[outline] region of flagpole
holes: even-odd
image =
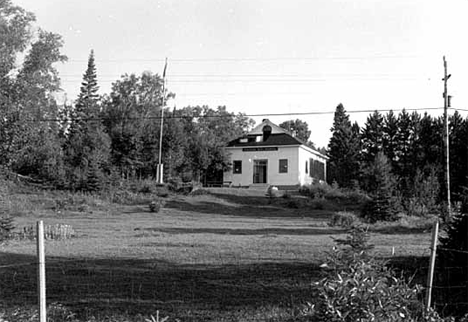
[[[162,153],[162,149],[163,129],[164,107],[165,107],[166,86],[166,76],[167,62],[167,58],[166,56],[165,64],[163,72],[162,96],[161,116],[160,125],[160,130],[159,151],[159,157],[157,171],[158,171],[157,176],[157,182],[160,184],[164,183],[163,176]]]

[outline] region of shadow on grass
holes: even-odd
[[[271,204],[261,202],[253,203],[247,203],[239,204],[231,201],[227,204],[214,201],[196,199],[196,196],[192,200],[188,199],[174,199],[166,202],[165,208],[170,208],[186,212],[195,212],[207,214],[212,214],[233,216],[253,218],[278,218],[282,217],[293,218],[309,218],[323,221],[329,220],[332,212],[324,210],[313,210],[306,208],[302,208],[296,209],[284,207],[282,204],[274,202]]]
[[[146,231],[176,234],[210,234],[233,235],[323,235],[342,234],[346,231],[342,229],[336,229],[325,227],[323,229],[317,228],[292,228],[288,229],[276,228],[250,229],[241,229],[219,228],[175,228],[137,228],[136,231]]]
[[[391,226],[375,227],[370,228],[370,232],[384,234],[396,234],[401,235],[406,234],[410,235],[415,234],[423,234],[430,233],[431,229],[431,227],[408,227],[395,225],[393,226],[389,225]]]
[[[319,267],[310,263],[266,263],[231,265],[189,265],[183,266],[157,260],[91,259],[47,258],[46,265],[47,303],[57,302],[64,304],[83,317],[100,315],[104,312],[117,312],[129,314],[154,314],[157,309],[174,317],[182,318],[195,312],[208,312],[205,320],[209,320],[210,312],[241,310],[246,307],[291,306],[311,298],[310,283],[320,277]],[[33,305],[37,303],[35,257],[0,252],[0,306],[9,307],[17,305]],[[8,264],[16,266],[4,267]]]

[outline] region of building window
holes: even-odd
[[[286,159],[280,159],[279,162],[279,173],[287,173],[288,171],[288,160]]]
[[[241,174],[242,172],[242,161],[240,160],[235,160],[237,161],[233,161],[233,173],[236,174]]]
[[[305,161],[305,173],[308,174],[308,161]]]
[[[325,180],[325,165],[324,163],[317,160],[310,159],[309,161],[310,165],[310,177],[320,180]]]

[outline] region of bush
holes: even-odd
[[[363,207],[360,214],[363,219],[368,222],[373,223],[380,221],[394,221],[398,220],[398,215],[396,207],[392,197],[381,195],[375,195],[374,198],[366,202]]]
[[[468,269],[467,265],[468,259],[468,214],[457,214],[452,219],[445,229],[446,236],[440,238],[441,246],[444,250],[440,250],[437,254],[438,258],[437,261],[440,268],[437,270],[441,273],[436,276],[436,284],[444,287],[434,294],[435,299],[440,298],[446,303],[454,303],[465,302],[468,297],[468,282],[466,277],[468,274]],[[466,310],[466,306],[455,306],[450,304],[449,308],[456,315],[464,314]]]
[[[359,220],[355,214],[350,212],[338,212],[334,214],[333,215],[328,224],[330,226],[335,227],[350,228],[354,226],[359,223]]]
[[[373,258],[369,255],[368,250],[373,247],[368,244],[368,237],[366,231],[359,227],[354,227],[346,240],[337,240],[337,247],[329,255],[327,264],[322,266],[328,268],[327,276],[315,284],[319,295],[318,299],[308,304],[305,313],[308,321],[324,322],[361,321],[369,322],[374,321],[394,322],[413,321],[443,321],[434,312],[430,312],[431,316],[427,316],[418,295],[422,289],[418,286],[410,286],[403,278],[399,277],[381,261]]]
[[[191,196],[192,196],[209,195],[210,193],[211,192],[207,190],[202,188],[200,188],[198,189],[193,190],[188,194]]]
[[[8,239],[12,238],[12,234],[14,227],[15,229],[14,219],[7,215],[3,215],[5,216],[0,217],[0,241],[8,240]]]
[[[162,200],[155,200],[151,202],[150,201],[149,208],[150,212],[158,213],[163,206],[164,208],[165,202]]]
[[[287,201],[285,205],[287,208],[296,209],[300,208],[302,205],[302,203],[297,199],[286,199]]]
[[[312,185],[304,186],[301,187],[299,191],[304,195],[308,196],[313,199],[320,199],[324,198],[327,193],[333,188],[328,185],[329,184],[323,183],[313,183]]]
[[[156,188],[156,192],[155,192],[158,197],[162,197],[165,198],[169,196],[169,191],[166,185],[158,185]]]
[[[135,193],[130,191],[124,190],[120,190],[113,193],[112,192],[111,198],[111,202],[123,205],[132,205],[149,203],[152,197],[145,194]]]
[[[324,210],[327,204],[325,200],[320,200],[321,199],[317,200],[313,200],[310,205],[311,205],[311,208],[315,210]]]

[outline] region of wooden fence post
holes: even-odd
[[[432,230],[431,250],[430,261],[427,279],[426,296],[425,307],[427,311],[429,310],[431,306],[431,302],[433,282],[433,278],[435,266],[436,251],[438,238],[439,221],[438,220],[434,222]]]
[[[37,244],[38,271],[38,293],[39,315],[39,322],[47,322],[46,305],[46,299],[45,262],[44,239],[44,228],[43,221],[38,221],[37,224],[37,238],[36,236]]]

